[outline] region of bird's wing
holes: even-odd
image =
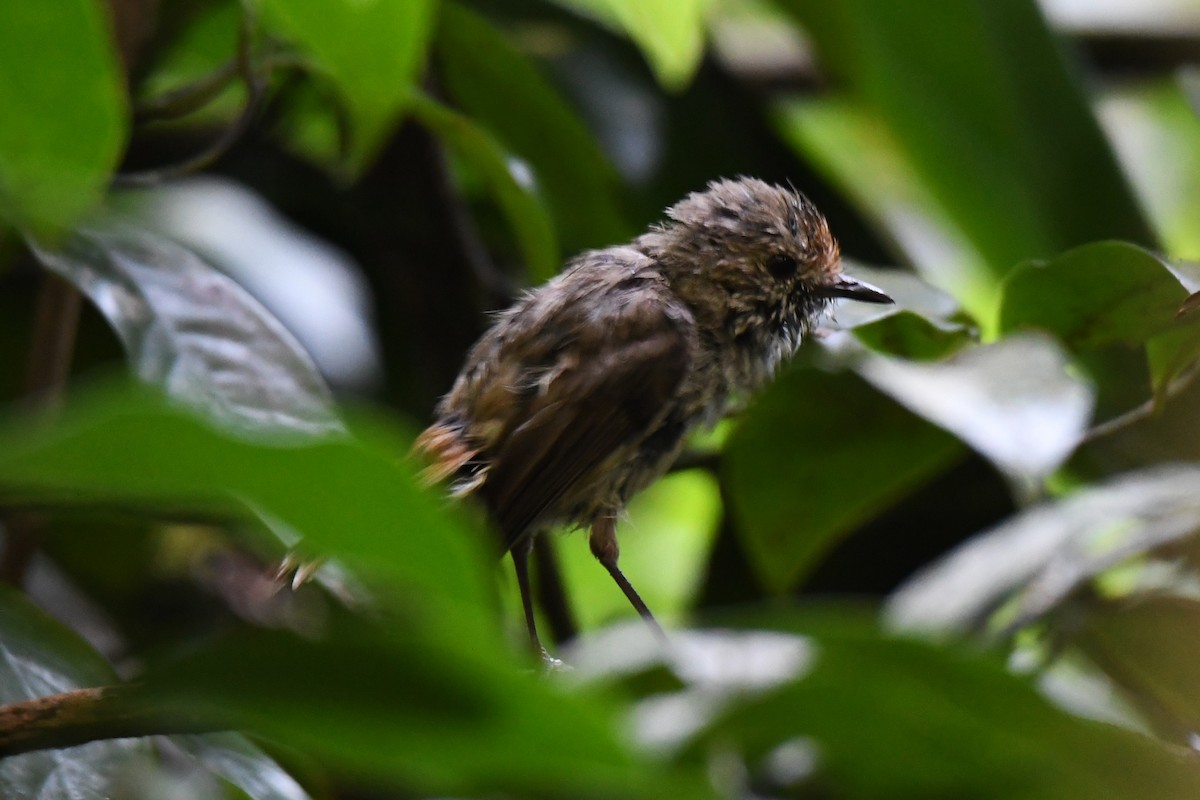
[[[490,466],[480,491],[504,534],[506,550],[522,538],[547,512],[561,514],[569,511],[560,505],[595,480],[625,448],[635,446],[670,407],[692,359],[688,333],[678,314],[671,315],[654,295],[643,295],[611,305],[610,319],[592,317],[561,350],[545,379],[529,399],[519,420],[490,454]]]

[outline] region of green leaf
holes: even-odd
[[[756,797],[832,797],[865,800],[900,798],[1069,799],[1191,797],[1200,787],[1200,766],[1169,745],[1125,730],[1072,716],[1041,697],[1031,680],[1011,674],[999,660],[979,652],[978,648],[932,644],[881,633],[872,618],[835,607],[722,615],[719,628],[675,632],[671,651],[647,647],[624,629],[614,629],[584,642],[578,652],[577,675],[644,695],[634,717],[644,746],[664,750],[684,762],[707,759],[711,774],[737,775],[738,787],[753,785]]]
[[[610,712],[583,693],[568,693],[544,676],[520,673],[457,636],[424,637],[392,622],[382,626],[342,619],[317,640],[263,630],[236,634],[180,661],[150,669],[144,701],[178,709],[196,718],[244,727],[313,757],[345,776],[404,788],[406,794],[441,792],[546,796],[655,798],[708,796],[698,776],[673,773],[639,760],[617,740]]]
[[[977,652],[892,638],[841,619],[824,621],[794,614],[779,620],[781,628],[810,634],[817,657],[797,679],[753,697],[716,718],[691,749],[691,753],[718,746],[741,755],[748,770],[772,796],[814,788],[817,794],[848,798],[959,797],[1002,800],[1089,800],[1097,797],[1131,799],[1193,796],[1200,788],[1200,768],[1161,742],[1107,725],[1074,717],[1051,705],[1028,680],[1011,675],[1002,664]]]
[[[1004,283],[998,325],[1001,332],[1033,328],[1051,332],[1082,358],[1102,390],[1102,409],[1120,410],[1120,404],[1139,404],[1146,396],[1135,392],[1149,374],[1153,391],[1158,395],[1200,353],[1200,327],[1193,318],[1180,318],[1179,312],[1189,293],[1172,267],[1153,253],[1125,242],[1099,242],[1076,248],[1050,260],[1026,262],[1018,266]],[[1148,348],[1149,365],[1142,359],[1143,347]]]
[[[382,145],[408,101],[420,76],[436,13],[436,0],[261,0],[265,21],[271,28],[303,48],[344,99],[353,129],[349,165],[353,171],[361,171]]]
[[[813,369],[795,369],[782,376],[751,409],[727,445],[725,461],[732,508],[745,539],[746,549],[765,585],[775,593],[794,587],[835,542],[944,467],[962,451],[952,437],[926,423],[850,373],[826,373]]]
[[[65,0],[52,4],[36,0],[8,0],[0,14],[0,116],[0,216],[41,236],[53,235],[98,202],[115,167],[128,134],[123,80],[102,4],[93,0]]]
[[[546,195],[565,249],[572,252],[628,240],[632,231],[618,204],[616,173],[585,126],[536,66],[482,17],[456,3],[444,3],[438,31],[437,47],[440,78],[457,105],[530,165]]]
[[[1090,241],[1114,238],[1150,243],[1155,240],[1091,112],[1075,70],[1048,29],[1034,0],[995,3],[984,0],[935,0],[914,5],[875,0],[824,3],[778,0],[807,29],[817,49],[820,62],[882,123],[941,210],[950,215],[959,232],[986,261],[993,286],[1015,264],[1027,258],[1050,255]],[[976,300],[957,295],[987,324]]]
[[[376,578],[381,598],[407,601],[415,618],[473,632],[478,647],[499,646],[484,621],[494,603],[483,542],[446,508],[440,497],[417,488],[416,465],[402,460],[409,445],[378,423],[364,420],[354,436],[255,443],[231,436],[165,402],[147,390],[130,388],[82,393],[52,428],[10,416],[0,428],[0,488],[10,498],[61,504],[96,503],[143,506],[169,517],[187,508],[240,521],[259,519],[288,527],[304,537],[304,547],[315,553],[336,557]]]
[[[557,273],[561,264],[558,244],[546,205],[541,198],[528,165],[512,155],[491,135],[468,118],[451,110],[421,94],[413,99],[412,111],[417,120],[438,136],[449,148],[479,171],[512,228],[529,274],[538,283]]]
[[[1097,242],[1068,251],[1052,259],[1025,262],[1016,267],[1005,283],[999,318],[999,330],[1003,333],[1032,328],[1050,332],[1074,351],[1080,352],[1114,344],[1141,345],[1154,335],[1172,327],[1181,306],[1189,293],[1163,260],[1145,249],[1123,242]]]
[[[712,0],[554,0],[560,5],[594,15],[604,22],[621,30],[640,47],[661,84],[669,90],[681,90],[689,83],[699,65],[704,49],[705,28],[704,16]]]

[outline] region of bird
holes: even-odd
[[[875,303],[894,302],[884,291],[842,273],[839,247],[824,216],[802,192],[754,178],[718,179],[666,209],[665,218],[627,244],[587,251],[568,261],[560,274],[523,295],[502,312],[470,350],[453,386],[437,405],[434,420],[413,445],[428,461],[424,476],[429,483],[448,481],[451,495],[479,497],[513,562],[531,646],[544,658],[552,660],[538,638],[527,562],[536,537],[560,525],[587,529],[590,550],[657,635],[664,636],[648,607],[618,566],[616,523],[630,499],[668,470],[694,431],[716,424],[728,410],[768,384],[837,297]]]

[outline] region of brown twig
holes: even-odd
[[[1200,372],[1200,360],[1190,366],[1168,385],[1161,396],[1155,396],[1131,410],[1091,427],[1084,436],[1081,443],[1092,441],[1116,433],[1137,423],[1150,418],[1160,411],[1164,403],[1187,388]]]
[[[223,726],[188,718],[163,708],[152,708],[138,701],[138,688],[133,685],[81,689],[11,704],[0,707],[0,757],[46,749],[70,747],[94,741],[117,738],[179,733],[193,733],[220,730]]]

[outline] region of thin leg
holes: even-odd
[[[520,541],[512,548],[511,553],[530,640],[535,651],[544,661],[551,658],[540,642],[537,631],[528,571],[528,559],[533,546],[533,537],[527,537]]]
[[[615,534],[615,520],[610,516],[598,520],[593,524],[589,536],[589,544],[593,554],[608,571],[610,575],[621,589],[631,604],[659,639],[665,644],[669,643],[665,633],[633,586],[624,575],[618,566],[619,550]]]
[[[543,619],[548,623],[553,640],[558,646],[573,639],[578,635],[578,629],[574,619],[550,538],[546,535],[534,537],[533,558],[538,576],[536,587],[537,600],[543,613]]]

